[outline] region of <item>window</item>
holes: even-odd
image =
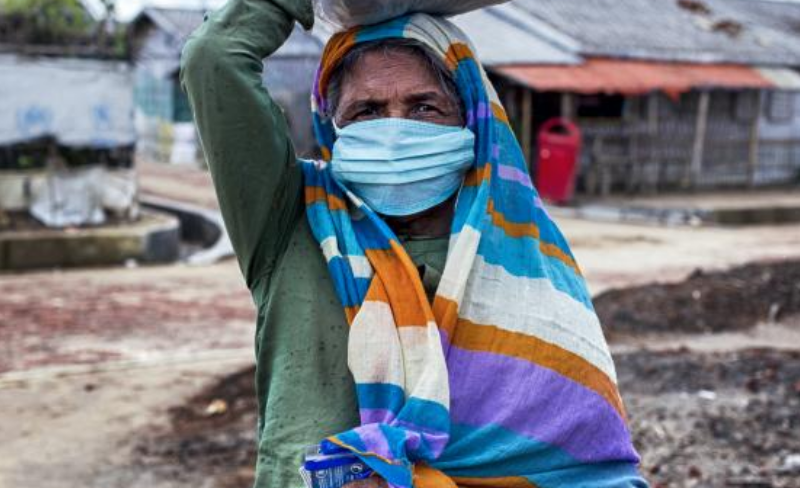
[[[796,101],[798,96],[795,92],[781,91],[768,92],[765,107],[765,114],[770,121],[775,122],[787,122],[793,119],[795,115],[794,113]]]

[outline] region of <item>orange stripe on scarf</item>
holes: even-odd
[[[356,27],[343,32],[338,33],[333,35],[324,48],[321,58],[321,66],[319,82],[319,93],[325,96],[331,75],[336,66],[344,56],[356,43],[356,35],[358,28]]]
[[[445,65],[452,71],[456,70],[460,61],[466,59],[475,59],[475,57],[467,44],[463,43],[452,43],[445,55]]]
[[[537,486],[525,478],[521,477],[507,477],[487,478],[453,477],[453,481],[457,484],[459,488],[537,488]]]
[[[305,195],[305,201],[306,205],[309,205],[320,202],[326,202],[330,210],[347,210],[347,205],[345,201],[332,194],[328,194],[323,187],[311,187],[307,186],[304,191]]]
[[[427,298],[417,270],[403,248],[393,240],[389,250],[366,250],[365,253],[376,273],[364,301],[382,301],[389,304],[394,316],[395,322],[398,327],[414,326],[425,326],[434,320],[433,315],[427,303]]]
[[[413,484],[414,488],[458,488],[455,482],[449,477],[440,471],[429,466],[423,463],[414,464],[413,479]]]
[[[537,225],[529,222],[523,223],[519,223],[510,221],[494,207],[494,201],[490,199],[487,211],[491,215],[492,223],[503,230],[507,236],[516,238],[529,237],[540,241],[539,248],[544,255],[558,259],[573,270],[578,276],[582,276],[581,271],[574,259],[554,244],[544,242],[540,240],[540,231]]]
[[[618,413],[622,418],[626,418],[625,410],[617,388],[605,373],[582,357],[553,344],[529,335],[505,330],[493,325],[482,325],[457,317],[457,303],[437,295],[434,301],[434,313],[442,331],[447,334],[452,345],[463,349],[494,353],[525,360],[552,370],[594,391],[605,399]]]

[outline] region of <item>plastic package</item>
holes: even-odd
[[[321,445],[307,447],[305,451],[304,463],[299,470],[307,488],[340,488],[348,483],[366,479],[373,475],[373,471],[355,455],[328,442],[324,441]]]
[[[503,3],[509,0],[313,0],[315,12],[318,17],[338,28],[343,29],[358,25],[363,25],[379,23],[408,13],[422,12],[437,15],[450,16],[468,12],[492,5]]]

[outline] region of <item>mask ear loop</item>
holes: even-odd
[[[456,193],[456,196],[454,204],[454,209],[457,209],[459,205],[460,197],[466,180],[466,176],[467,172],[465,172],[460,185]],[[451,230],[451,235],[452,233],[452,228]]]
[[[331,119],[331,123],[334,129],[335,134],[338,135],[340,132],[342,128],[338,126],[338,125],[334,116],[332,116]]]

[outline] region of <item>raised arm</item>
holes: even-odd
[[[229,0],[223,8],[207,17],[206,21],[189,39],[184,49],[181,64],[181,82],[189,98],[205,156],[211,171],[224,219],[242,271],[249,286],[270,272],[289,229],[300,211],[301,178],[284,116],[262,85],[263,60],[281,46],[290,34],[296,20],[309,29],[314,21],[310,0]]]

